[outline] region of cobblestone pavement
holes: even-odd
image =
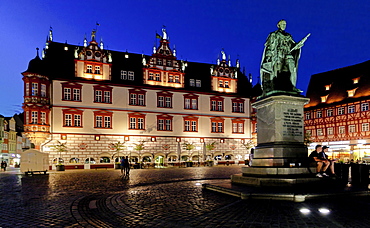
[[[370,201],[368,196],[347,197],[339,199],[317,200],[312,200],[301,203],[285,201],[259,200],[245,200],[215,192],[204,190],[196,183],[215,183],[221,179],[228,179],[231,174],[240,173],[241,166],[228,166],[155,169],[131,170],[130,178],[121,178],[119,170],[77,170],[61,172],[52,172],[48,175],[25,176],[14,172],[0,172],[0,227],[153,227],[370,227]],[[319,213],[318,208],[326,208],[331,211],[327,214]],[[306,214],[299,212],[303,207],[312,211]]]

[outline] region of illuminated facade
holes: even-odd
[[[84,46],[78,46],[54,42],[51,30],[41,57],[37,56],[30,63],[28,69],[22,73],[25,87],[24,94],[25,133],[38,149],[50,152],[51,163],[56,162],[60,156],[65,164],[104,163],[113,163],[119,156],[128,155],[137,161],[164,164],[181,161],[203,161],[212,159],[217,156],[223,160],[227,159],[244,161],[247,151],[242,143],[252,139],[252,129],[255,124],[251,122],[250,109],[251,84],[240,68],[238,59],[234,67],[222,52],[222,58],[217,60],[217,64],[189,62],[177,59],[175,49],[171,49],[166,31],[163,28],[159,46],[153,46],[153,53],[148,55],[114,51],[104,49],[104,43],[95,41],[95,30],[89,43],[85,37]],[[62,153],[54,151],[53,146],[59,142],[66,143],[68,150]],[[116,142],[124,143],[123,150],[117,152],[114,146]],[[216,146],[214,150],[207,150],[205,146],[214,142]],[[186,143],[195,145],[190,151],[183,148]],[[144,141],[143,148],[138,147]]]
[[[344,160],[353,159],[355,160],[370,159],[370,112],[369,108],[370,98],[370,60],[359,64],[314,75],[311,78],[306,97],[310,98],[310,102],[305,107],[305,131],[307,135],[311,135],[311,140],[316,144],[328,145],[332,156]]]

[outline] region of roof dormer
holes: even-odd
[[[236,61],[236,67],[231,66],[231,59],[229,55],[228,60],[227,59],[226,54],[222,48],[221,53],[221,61],[219,57],[217,60],[217,64],[212,66],[210,68],[212,80],[212,87],[214,91],[224,92],[229,93],[234,93],[236,92],[237,84],[237,76],[240,65],[239,60]]]

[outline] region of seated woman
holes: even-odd
[[[324,146],[323,145],[322,150],[319,154],[319,159],[320,159],[330,164],[329,165],[329,166],[331,173],[332,176],[336,176],[334,169],[334,164],[335,160],[333,160],[329,159],[325,152],[328,152],[329,147],[328,146]],[[323,170],[324,173],[328,167],[324,167]]]

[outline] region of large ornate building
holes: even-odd
[[[330,146],[332,156],[344,160],[351,159],[358,160],[370,158],[370,111],[369,107],[370,99],[370,60],[362,63],[318,74],[312,75],[307,92],[307,96],[311,100],[305,107],[305,130],[307,135],[311,135],[311,140],[316,143]]]
[[[177,59],[175,48],[170,49],[170,41],[164,28],[159,45],[154,46],[152,55],[148,55],[106,50],[102,41],[96,42],[96,31],[92,31],[91,40],[84,39],[83,46],[54,42],[51,29],[40,59],[39,54],[30,62],[27,70],[23,72],[24,94],[25,134],[41,151],[49,151],[50,163],[56,163],[58,159],[66,164],[85,163],[111,163],[121,155],[128,155],[139,161],[149,161],[164,164],[175,161],[203,161],[215,158],[244,161],[247,151],[243,145],[251,139],[255,123],[251,121],[250,98],[252,89],[251,82],[240,69],[239,60],[233,65],[224,52],[215,64],[189,62]],[[67,150],[60,153],[53,147],[61,143],[67,145]],[[124,143],[123,151],[117,150],[117,142]]]

